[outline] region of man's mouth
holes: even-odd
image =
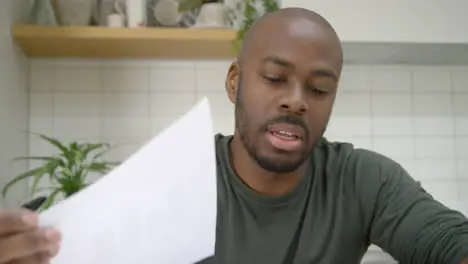
[[[288,140],[301,140],[305,137],[305,133],[304,129],[300,126],[290,124],[286,123],[275,123],[277,124],[270,125],[267,130],[273,135],[281,139]]]
[[[279,138],[284,140],[293,141],[302,139],[300,136],[288,131],[278,130],[280,131],[269,131],[272,135]]]
[[[280,149],[284,151],[292,152],[293,151],[297,151],[303,146],[304,142],[303,140],[305,135],[305,131],[299,126],[289,124],[285,123],[278,123],[268,127],[267,134],[267,139],[276,149]]]

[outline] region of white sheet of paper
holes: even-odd
[[[215,144],[209,103],[206,97],[175,123],[150,141],[121,165],[92,185],[66,200],[59,203],[40,215],[40,225],[45,226],[52,226],[60,229],[63,238],[59,254],[52,260],[52,264],[192,264],[214,254],[217,206]]]

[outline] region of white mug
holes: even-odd
[[[125,21],[124,16],[123,16],[120,14],[109,14],[107,18],[107,26],[113,28],[124,27],[125,23],[123,22]]]
[[[126,0],[127,26],[131,28],[141,27],[145,27],[146,25],[146,11],[147,5],[146,0]]]

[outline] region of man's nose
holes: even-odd
[[[298,115],[302,115],[306,113],[308,109],[308,107],[305,98],[305,93],[304,89],[301,85],[297,84],[287,89],[289,90],[285,93],[281,99],[280,104],[280,110],[284,112],[288,112],[290,114]]]

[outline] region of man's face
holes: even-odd
[[[330,37],[319,28],[313,28],[303,34],[297,34],[293,32],[287,36],[273,36],[263,44],[261,49],[255,50],[238,68],[235,102],[236,133],[240,138],[250,156],[263,168],[267,171],[281,173],[294,171],[305,161],[326,129],[327,124],[331,114],[341,69],[341,53],[336,45],[329,43]]]

